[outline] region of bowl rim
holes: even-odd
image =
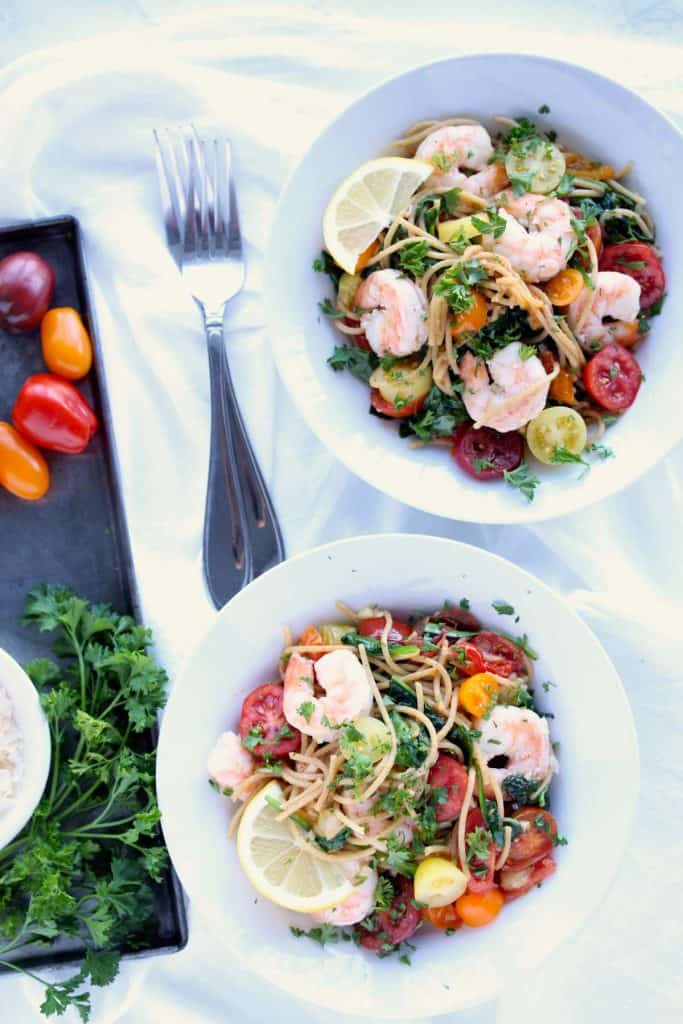
[[[619,832],[623,840],[616,854],[606,866],[600,888],[586,916],[576,922],[551,945],[544,957],[582,931],[610,889],[626,850],[636,814],[640,780],[640,759],[638,739],[631,707],[619,673],[596,634],[564,597],[533,574],[510,560],[472,544],[450,538],[411,533],[387,532],[379,534],[365,534],[328,542],[302,552],[272,568],[252,582],[225,605],[204,632],[188,657],[172,689],[161,725],[157,763],[157,790],[163,831],[171,859],[189,898],[194,904],[200,917],[209,923],[214,919],[215,909],[208,894],[197,894],[194,878],[193,858],[187,847],[179,848],[176,843],[180,825],[168,822],[167,810],[173,803],[174,791],[170,777],[166,781],[165,770],[166,758],[172,758],[171,731],[166,728],[166,717],[178,699],[176,695],[187,689],[196,670],[194,666],[201,649],[223,620],[229,617],[234,604],[248,588],[263,586],[262,582],[276,575],[287,575],[291,564],[334,554],[343,549],[378,543],[420,545],[426,543],[468,553],[489,563],[494,573],[498,564],[515,571],[520,580],[520,585],[531,583],[539,594],[552,596],[554,602],[560,602],[567,615],[613,670],[613,700],[620,709],[623,720],[623,758],[634,783],[623,806]],[[432,1012],[447,1013],[480,1005],[483,999],[473,995],[463,999],[456,1005]],[[243,968],[257,976],[261,976],[234,945],[230,945],[231,952]],[[323,1008],[332,1004],[299,992],[298,997]],[[401,1019],[402,1015],[388,1009],[381,1015],[393,1019]],[[367,1011],[349,1010],[350,1017]],[[226,944],[226,936],[219,934],[219,942]],[[269,983],[277,985],[277,981],[265,975]]]
[[[516,511],[511,505],[509,514],[487,512],[487,503],[483,501],[480,513],[463,517],[422,498],[422,488],[415,489],[408,500],[398,487],[383,482],[381,486],[372,479],[370,468],[347,456],[343,445],[333,446],[334,434],[319,420],[309,419],[307,404],[290,369],[282,344],[271,343],[271,348],[278,371],[297,410],[324,447],[352,473],[379,492],[420,511],[457,521],[496,525],[515,525],[548,521],[580,511],[620,493],[656,466],[683,438],[683,420],[663,438],[651,462],[641,465],[624,459],[623,470],[615,484],[602,476],[592,491],[573,487],[568,479],[561,507],[548,510],[533,502],[521,503]],[[269,337],[277,339],[280,329],[273,294],[278,268],[275,240],[280,232],[280,224],[287,201],[302,166],[306,163],[315,147],[334,129],[338,122],[364,103],[369,97],[391,85],[415,74],[450,65],[502,59],[562,69],[591,78],[596,88],[605,87],[618,90],[651,116],[662,120],[683,145],[683,131],[669,115],[643,98],[627,86],[582,64],[533,53],[491,50],[442,58],[409,66],[398,74],[388,75],[353,99],[324,124],[307,146],[287,177],[278,198],[266,249],[264,298]]]
[[[23,770],[12,805],[0,814],[0,851],[9,844],[24,827],[41,799],[49,775],[51,760],[51,735],[46,716],[41,706],[37,690],[26,672],[7,650],[0,648],[0,687],[6,690],[13,705],[14,714],[22,733],[23,757]]]

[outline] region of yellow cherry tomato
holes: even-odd
[[[499,690],[499,684],[491,673],[483,672],[471,676],[463,682],[460,687],[458,699],[459,704],[470,715],[477,718],[483,716],[495,701]]]
[[[50,480],[49,470],[45,459],[39,449],[20,435],[11,425],[5,422],[0,422],[0,484],[17,497],[27,500],[37,500],[43,497],[49,488]]]
[[[69,380],[78,380],[86,376],[92,366],[92,348],[91,341],[79,314],[75,309],[68,307],[60,307],[47,310],[41,322],[41,342],[44,361],[52,372]]]
[[[585,447],[587,439],[587,430],[585,422],[576,410],[567,406],[548,407],[529,423],[526,430],[526,441],[533,455],[543,463],[551,465],[568,460],[561,457],[562,452],[578,457]]]
[[[414,878],[414,888],[415,900],[419,903],[431,908],[444,906],[451,904],[463,894],[467,887],[467,878],[454,862],[443,857],[437,856],[429,856],[417,866]]]

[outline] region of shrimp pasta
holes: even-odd
[[[539,121],[493,117],[488,127],[465,117],[415,123],[391,148],[392,155],[363,164],[336,192],[325,215],[325,249],[313,265],[333,281],[334,297],[320,304],[342,336],[328,362],[335,371],[347,370],[370,387],[370,413],[399,423],[399,433],[418,447],[427,443],[448,446],[459,469],[480,482],[504,479],[532,501],[538,481],[527,455],[549,466],[578,462],[586,473],[592,461],[613,455],[601,441],[604,429],[634,403],[643,378],[634,351],[642,342],[664,299],[665,280],[653,222],[644,197],[625,185],[631,166],[618,168],[571,150]],[[384,200],[385,217],[378,214],[377,182],[400,173],[411,176],[418,184],[398,201]]]
[[[396,951],[405,956],[406,944],[419,927],[453,930],[490,924],[506,904],[535,889],[556,871],[555,847],[565,842],[549,809],[551,783],[558,767],[546,717],[535,707],[532,680],[535,653],[526,640],[483,625],[464,600],[403,619],[386,609],[372,606],[357,612],[339,604],[346,621],[309,626],[294,644],[288,637],[280,659],[278,680],[258,687],[244,699],[238,730],[222,734],[209,757],[208,770],[213,787],[240,805],[231,824],[243,868],[259,892],[283,906],[310,914],[314,928],[291,930],[323,942],[349,938],[381,957]],[[515,615],[511,606],[496,602],[493,606],[500,615]]]

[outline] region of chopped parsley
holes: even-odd
[[[341,938],[349,942],[349,937],[339,927],[324,923],[317,927],[307,930],[302,929],[294,926],[290,926],[290,931],[292,935],[298,938],[304,936],[308,938],[322,946],[328,943],[337,943]]]
[[[587,467],[590,465],[580,456],[582,455],[573,452],[564,446],[555,446],[549,460],[555,464],[571,463],[580,464]]]
[[[320,255],[314,260],[312,266],[314,271],[326,274],[336,289],[343,272],[334,261],[327,251],[321,251]]]
[[[357,379],[369,384],[370,376],[380,363],[375,353],[350,346],[337,346],[327,361],[334,371],[339,372],[346,369]]]
[[[297,708],[297,712],[303,716],[307,723],[309,723],[314,712],[315,708],[313,702],[309,701],[305,701]]]
[[[503,475],[506,482],[511,486],[520,491],[530,503],[534,500],[536,489],[540,484],[539,478],[533,475],[525,462],[523,462],[514,470],[506,470]]]
[[[489,457],[485,459],[474,459],[473,465],[475,472],[479,474],[485,470],[495,468],[495,463],[493,459]]]
[[[589,453],[594,454],[600,459],[603,460],[614,457],[614,453],[612,449],[604,445],[593,442],[586,449]]]
[[[515,615],[515,608],[507,602],[503,601],[492,601],[492,606],[499,615]]]
[[[338,851],[343,848],[351,834],[351,830],[344,825],[332,838],[328,839],[320,835],[316,835],[315,840],[316,844],[325,852],[329,853]]]
[[[531,334],[527,313],[520,307],[512,307],[507,309],[493,321],[489,322],[475,334],[466,340],[475,356],[488,361],[497,351],[505,347],[512,342],[519,341]]]
[[[467,420],[468,416],[460,395],[456,392],[450,396],[445,394],[434,384],[428,394],[424,405],[418,413],[402,422],[399,428],[400,436],[404,437],[413,434],[426,443],[432,441],[435,437],[450,436],[454,431],[457,425]]]
[[[502,786],[513,805],[517,809],[529,804],[538,802],[536,800],[532,800],[532,796],[538,788],[538,781],[519,774],[515,774],[507,777],[502,781]]]
[[[259,724],[251,727],[247,733],[242,739],[242,744],[248,751],[253,752],[256,746],[260,744],[263,741],[264,737],[263,727]]]
[[[416,278],[422,276],[433,261],[427,255],[430,247],[429,242],[424,239],[412,242],[404,246],[399,252],[399,264],[401,269],[411,274]]]
[[[548,114],[550,113],[550,109],[548,105],[546,104],[542,104],[538,109],[538,114]]]
[[[485,215],[480,217],[476,215],[471,215],[471,223],[482,235],[491,234],[494,239],[498,239],[504,232],[508,222],[497,211],[494,206],[491,210],[487,210]]]
[[[407,847],[403,838],[398,832],[391,832],[386,841],[386,853],[384,856],[385,863],[388,868],[399,874],[409,877],[413,876],[416,869],[416,865],[411,850]]]
[[[339,309],[333,305],[329,298],[326,298],[318,303],[318,307],[323,314],[328,317],[334,319],[342,319],[347,315],[344,311]]]
[[[390,907],[395,894],[395,890],[390,878],[385,875],[379,878],[375,891],[374,897],[375,909],[380,910],[388,910]]]

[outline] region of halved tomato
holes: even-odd
[[[301,733],[287,724],[284,714],[283,705],[284,689],[282,685],[268,683],[258,687],[245,698],[242,706],[239,729],[240,737],[244,740],[252,729],[260,730],[261,739],[256,741],[251,749],[254,756],[278,758],[286,756],[299,748]]]
[[[483,631],[470,639],[470,643],[478,649],[484,659],[484,670],[506,678],[514,674],[519,675],[526,671],[526,664],[523,653],[519,647],[511,641],[497,633],[488,631]]]
[[[517,871],[531,866],[548,855],[553,849],[553,841],[557,834],[557,825],[556,821],[551,813],[538,807],[528,806],[512,815],[516,820],[525,826],[523,832],[512,841],[507,863]]]

